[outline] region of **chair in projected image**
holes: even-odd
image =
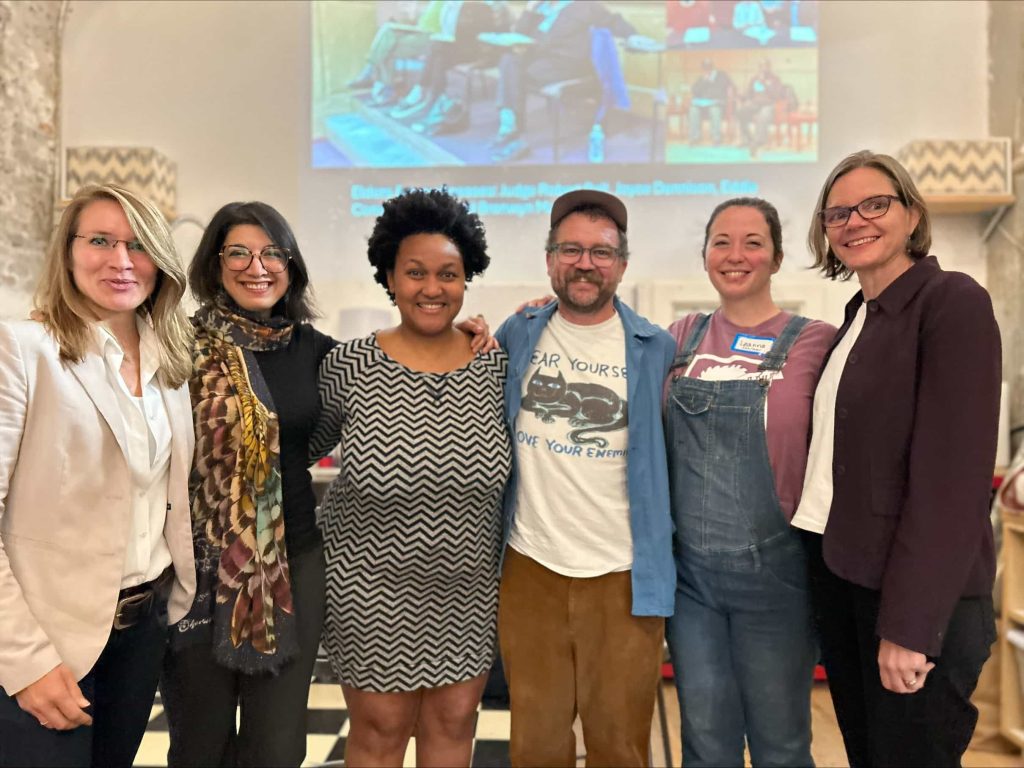
[[[660,114],[667,100],[660,86],[660,57],[657,87],[644,86],[627,82],[623,72],[620,52],[611,31],[606,28],[591,29],[591,61],[594,65],[593,76],[570,79],[547,84],[540,89],[539,94],[545,101],[545,107],[552,129],[552,146],[553,162],[560,162],[563,134],[563,110],[587,103],[596,103],[596,108],[592,119],[581,124],[584,129],[592,131],[594,126],[602,126],[610,109],[630,110],[634,95],[649,99],[651,104],[649,150],[649,162],[656,162],[663,136],[659,137]],[[661,47],[634,52],[661,55]]]

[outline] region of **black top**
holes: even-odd
[[[279,421],[283,511],[287,552],[290,558],[313,549],[321,540],[315,517],[316,501],[309,472],[308,445],[320,412],[317,376],[320,362],[329,350],[337,344],[335,340],[306,324],[296,324],[288,346],[277,350],[254,353],[273,399]]]
[[[867,304],[865,321],[844,366],[836,396],[833,466],[834,492],[823,543],[824,558],[832,572],[852,583],[882,592],[876,631],[881,638],[933,657],[940,654],[947,624],[960,597],[991,594],[995,568],[989,498],[995,459],[1001,376],[1000,338],[989,294],[966,274],[943,271],[934,257],[920,259]],[[846,307],[846,319],[832,347],[845,335],[864,300],[860,292]]]

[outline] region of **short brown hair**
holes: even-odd
[[[814,266],[830,279],[848,280],[854,273],[838,259],[828,242],[820,214],[836,181],[846,174],[858,168],[872,168],[886,175],[892,183],[898,199],[905,208],[918,210],[920,218],[908,241],[907,250],[911,258],[917,260],[928,255],[931,245],[930,218],[927,206],[908,171],[893,157],[868,150],[861,150],[846,157],[832,170],[820,191],[808,233],[808,246],[814,258]]]

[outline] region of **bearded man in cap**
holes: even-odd
[[[557,301],[510,316],[495,335],[510,357],[505,399],[507,417],[515,433],[514,472],[506,493],[506,543],[499,604],[499,641],[511,698],[511,759],[514,766],[575,766],[576,750],[573,723],[578,712],[582,721],[588,765],[647,766],[651,722],[661,667],[664,619],[673,612],[675,581],[667,467],[661,417],[661,388],[675,353],[674,339],[621,302],[615,292],[628,265],[627,210],[617,196],[594,190],[574,190],[554,201],[546,250],[547,270]]]

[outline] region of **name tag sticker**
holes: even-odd
[[[775,341],[775,337],[759,337],[741,333],[736,335],[731,347],[732,351],[740,352],[760,356],[764,356],[771,348]]]

